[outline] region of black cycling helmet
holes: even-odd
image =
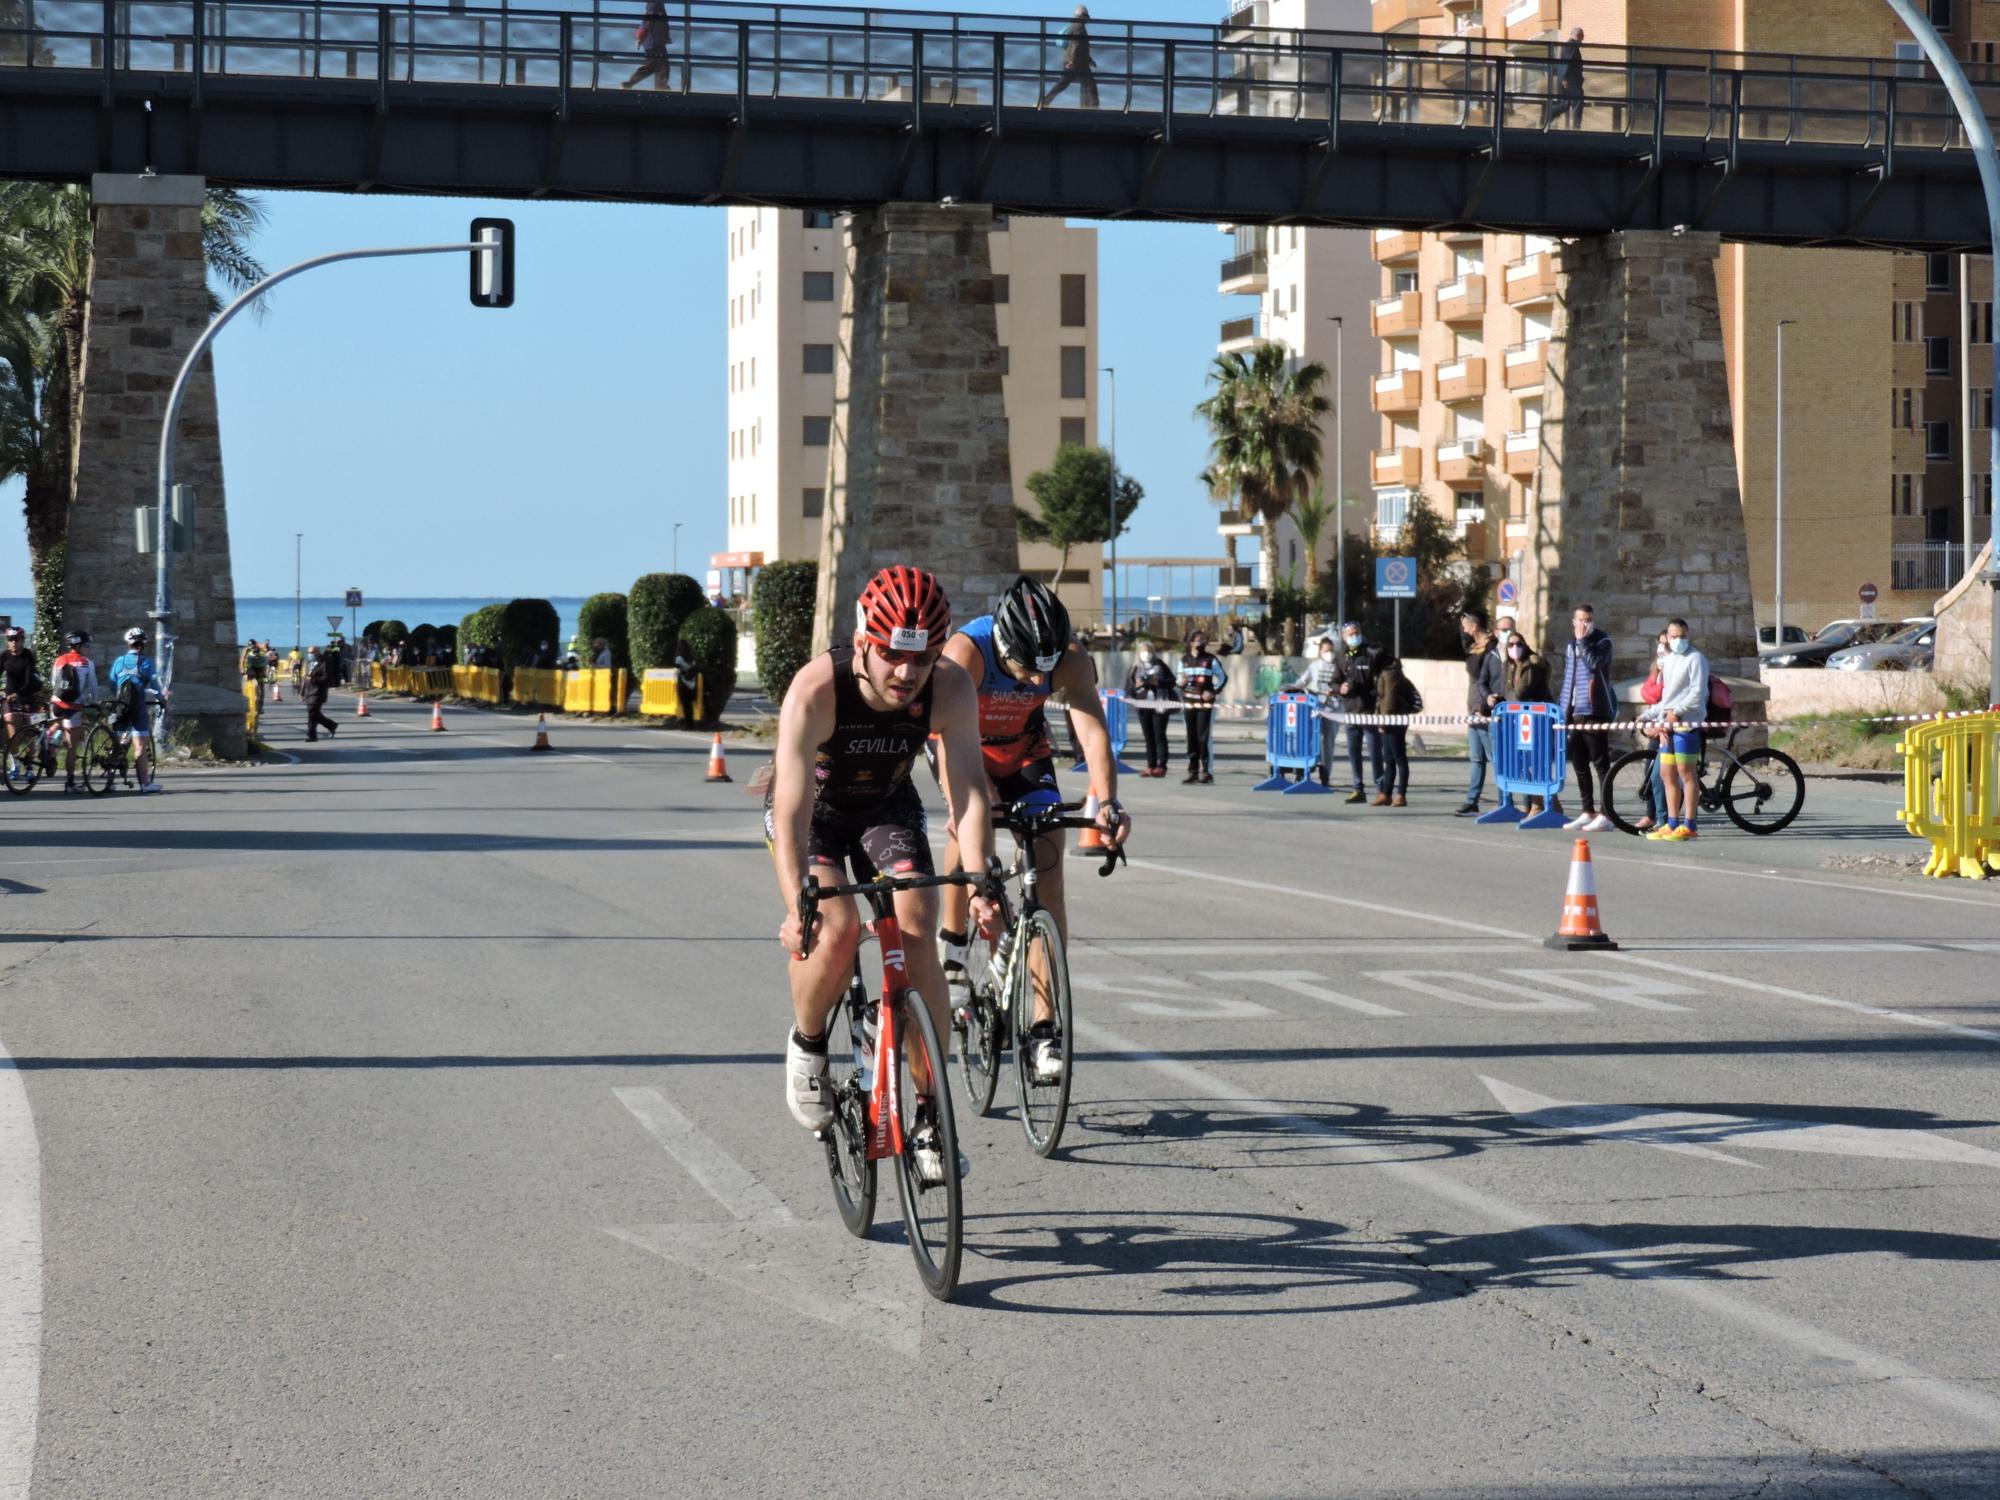
[[[92,639],[87,631],[71,632],[65,636],[65,641],[68,646],[75,648],[90,644]]]
[[[1035,671],[1050,672],[1057,666],[1072,634],[1069,616],[1065,607],[1046,586],[1024,573],[998,597],[993,610],[993,639],[998,655]]]

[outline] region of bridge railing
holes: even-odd
[[[346,0],[193,0],[180,3],[90,0],[22,0],[0,27],[0,66],[97,73],[563,90],[644,90],[735,102],[841,100],[916,108],[1042,109],[1150,119],[1193,117],[1426,126],[1479,132],[1538,130],[1641,138],[1866,147],[1963,148],[1956,116],[1940,85],[1887,60],[1789,58],[1595,49],[1586,55],[1580,93],[1569,88],[1554,50],[1526,55],[1425,37],[1430,51],[1377,36],[1132,23],[1091,23],[1088,68],[1065,76],[1066,22],[1027,18],[681,3],[649,25],[638,9],[515,9],[507,6],[369,5]],[[1986,85],[1990,113],[2000,119],[2000,86]]]

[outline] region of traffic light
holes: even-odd
[[[482,247],[470,252],[470,300],[476,308],[508,308],[514,301],[514,222],[503,218],[475,218],[471,223],[469,242]]]

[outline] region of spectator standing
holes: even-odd
[[[303,699],[307,709],[307,739],[317,741],[319,728],[325,727],[330,737],[337,732],[337,724],[324,713],[330,684],[330,674],[320,646],[314,645],[309,648],[309,656],[302,688]]]
[[[75,760],[82,729],[84,709],[96,701],[99,691],[95,664],[82,648],[91,644],[90,633],[78,631],[66,635],[66,651],[57,657],[51,667],[51,707],[64,731],[65,748],[65,794],[81,790],[74,778]]]
[[[1385,654],[1368,647],[1364,631],[1356,621],[1343,625],[1341,650],[1335,655],[1339,678],[1337,689],[1342,713],[1350,715],[1370,715],[1376,700],[1375,676],[1386,659]],[[1350,805],[1368,801],[1363,782],[1362,757],[1364,740],[1370,756],[1372,780],[1379,788],[1384,770],[1382,737],[1378,726],[1349,723],[1345,723],[1352,787],[1346,801]]]
[[[635,31],[635,38],[643,49],[644,61],[620,87],[630,89],[649,77],[653,78],[656,91],[669,88],[669,50],[671,33],[662,0],[648,0],[642,21]]]
[[[1504,696],[1509,703],[1544,703],[1552,701],[1548,665],[1525,637],[1509,629],[1503,668]],[[1542,812],[1543,798],[1531,796],[1526,799],[1526,810],[1531,815]],[[1501,617],[1511,625],[1510,617]]]
[[[1660,758],[1656,755],[1649,763],[1646,782],[1647,814],[1633,825],[1643,834],[1666,822],[1665,802],[1660,777]],[[1647,677],[1640,687],[1641,705],[1658,705],[1663,695],[1663,661],[1670,653],[1667,633],[1663,630],[1656,639],[1654,658]],[[1640,718],[1646,718],[1643,707]]]
[[[1129,671],[1126,686],[1127,697],[1134,705],[1172,702],[1177,696],[1174,671],[1156,653],[1152,641],[1140,641],[1138,659]],[[1140,720],[1146,743],[1147,766],[1142,776],[1164,778],[1171,755],[1169,736],[1169,713],[1135,706],[1133,710]]]
[[[1198,629],[1188,637],[1187,650],[1180,660],[1176,675],[1188,743],[1189,769],[1183,784],[1212,784],[1212,730],[1214,707],[1228,677],[1218,658],[1209,652],[1206,632]]]
[[[1399,723],[1382,726],[1380,732],[1383,749],[1383,767],[1374,806],[1406,807],[1409,776],[1407,747],[1408,725]],[[1375,712],[1381,715],[1407,716],[1416,713],[1418,702],[1414,687],[1404,672],[1400,658],[1389,658],[1382,665],[1376,676]]]
[[[1339,731],[1338,720],[1325,716],[1337,710],[1340,677],[1333,640],[1325,636],[1318,642],[1317,657],[1289,689],[1309,693],[1314,697],[1316,710],[1321,713],[1317,775],[1321,786],[1329,786],[1335,745]]]
[[[1461,616],[1461,640],[1464,651],[1467,677],[1467,714],[1475,720],[1488,717],[1503,697],[1505,688],[1502,662],[1495,649],[1495,640],[1483,612],[1469,611]],[[1476,723],[1468,724],[1468,780],[1464,803],[1454,812],[1457,817],[1477,814],[1491,761],[1492,725]]]
[[[530,664],[534,670],[554,670],[557,666],[557,656],[553,645],[546,640],[539,642]]]
[[[697,722],[697,707],[699,685],[697,668],[688,656],[684,645],[677,643],[674,667],[676,675],[680,720],[683,727],[690,727]]]
[[[1577,26],[1561,47],[1558,58],[1558,96],[1552,111],[1551,123],[1567,122],[1571,128],[1580,128],[1583,120],[1584,90],[1583,28]]]
[[[613,666],[613,660],[607,639],[599,637],[592,640],[591,644],[593,669],[608,670]]]
[[[1586,604],[1575,608],[1572,617],[1573,638],[1568,645],[1560,701],[1569,722],[1607,724],[1615,719],[1617,706],[1609,675],[1615,648],[1609,635],[1595,625],[1593,606]],[[1583,812],[1564,824],[1566,829],[1590,832],[1606,831],[1613,826],[1609,818],[1598,811],[1592,771],[1600,783],[1609,780],[1609,729],[1570,728],[1567,732],[1567,758],[1576,775]]]
[[[1063,33],[1064,48],[1061,77],[1042,99],[1042,106],[1046,107],[1073,84],[1079,87],[1082,105],[1086,110],[1099,108],[1099,95],[1094,76],[1094,60],[1091,53],[1088,32],[1089,13],[1084,5],[1077,5],[1071,22]]]
[[[1658,703],[1643,707],[1640,718],[1650,724],[1649,735],[1659,741],[1659,771],[1666,812],[1666,824],[1652,828],[1645,836],[1651,841],[1687,841],[1695,838],[1700,796],[1699,774],[1703,753],[1703,731],[1682,725],[1699,725],[1708,718],[1709,667],[1703,654],[1694,649],[1686,620],[1677,617],[1667,622],[1667,655],[1661,659],[1661,696]]]

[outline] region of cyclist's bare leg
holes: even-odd
[[[66,751],[65,758],[65,777],[68,781],[74,778],[75,764],[77,756],[78,744],[82,731],[64,726],[63,734]]]
[[[970,893],[969,888],[955,885],[942,888],[942,907],[940,921],[944,931],[959,933],[967,933]],[[962,867],[955,827],[948,827],[943,859],[939,869],[944,873],[958,873]]]
[[[136,748],[136,772],[138,783],[142,786],[150,784],[152,765],[151,738],[134,735],[133,742]]]
[[[935,899],[935,889],[897,891],[894,897],[894,910],[904,943],[904,959],[909,981],[923,998],[940,1039],[948,1037],[947,992],[937,942],[940,903]],[[928,1091],[933,1086],[918,1053],[909,1052],[913,1077],[920,1090]],[[960,887],[944,887],[947,892],[964,889]]]
[[[797,1030],[804,1036],[823,1035],[828,1014],[848,986],[862,931],[852,898],[840,897],[825,900],[818,905],[820,924],[808,958],[787,965]],[[817,865],[810,872],[818,885],[828,886],[842,883],[840,871]]]

